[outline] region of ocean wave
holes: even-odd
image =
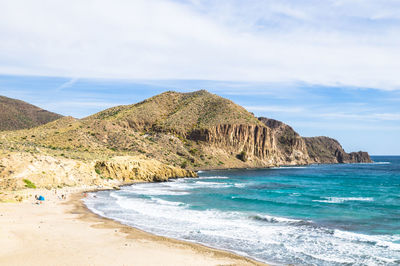
[[[280,166],[278,167],[272,167],[268,169],[305,169],[309,167],[305,166]]]
[[[337,229],[335,230],[334,231],[334,236],[338,237],[342,239],[359,242],[363,242],[377,246],[383,247],[392,250],[396,251],[400,251],[400,244],[392,242],[397,240],[399,239],[394,236],[382,235],[368,235],[351,232],[339,230]]]
[[[306,221],[294,219],[285,218],[281,217],[270,216],[266,215],[262,215],[256,214],[258,215],[252,215],[248,217],[251,219],[257,221],[261,221],[271,223],[281,223],[292,224],[302,222],[306,222]]]
[[[375,200],[371,197],[324,197],[324,200],[311,200],[314,202],[331,203],[343,203],[349,201],[371,201]]]
[[[229,179],[229,177],[225,176],[204,176],[202,177],[197,178],[199,179]]]
[[[231,185],[224,183],[213,182],[195,181],[195,182],[188,185],[188,189],[199,188],[199,187],[204,188],[224,188],[231,187]]]
[[[208,185],[206,186],[212,185],[210,186],[215,185],[225,185],[225,183],[211,182],[200,181],[196,181],[195,180],[194,185]]]
[[[234,187],[239,188],[243,188],[247,186],[247,184],[243,183],[236,183],[235,182]]]
[[[151,197],[151,201],[152,200],[157,203],[163,205],[180,206],[186,206],[188,205],[182,202],[169,201],[165,200],[159,198]]]
[[[134,185],[127,188],[124,188],[124,191],[128,191],[127,192],[136,194],[141,195],[141,194],[146,195],[185,195],[190,194],[190,193],[186,191],[185,192],[183,187],[175,186],[171,186],[166,183],[162,186],[152,186]]]

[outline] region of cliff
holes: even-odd
[[[166,165],[156,160],[152,159],[151,160],[147,159],[134,158],[127,156],[122,157],[115,157],[107,161],[97,161],[95,164],[95,170],[101,177],[118,180],[125,182],[138,181],[155,182],[166,181],[171,178],[194,177],[198,177],[195,172],[172,166]]]
[[[176,167],[166,165],[154,159],[150,160],[142,156],[132,157],[133,156],[117,157],[110,158],[109,161],[99,160],[85,161],[63,158],[40,154],[14,152],[1,157],[0,160],[0,190],[19,190],[27,187],[34,188],[58,188],[68,186],[96,186],[110,188],[121,185],[137,182],[166,181],[171,178],[195,177],[197,176],[194,172]]]
[[[53,121],[62,117],[63,116],[42,109],[38,107],[19,100],[8,98],[0,95],[0,131],[7,130],[15,130],[35,127]]]
[[[303,138],[291,127],[284,123],[280,121],[263,117],[261,117],[258,119],[271,129],[272,133],[272,139],[277,151],[279,157],[284,161],[286,165],[295,164],[306,164],[310,163],[310,159],[308,153],[307,147]]]
[[[368,163],[373,162],[367,152],[361,152],[363,151],[356,152],[346,153],[338,141],[334,139],[327,137],[319,136],[321,137],[312,137],[304,138],[306,143],[308,152],[312,163]]]

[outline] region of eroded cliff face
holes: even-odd
[[[257,125],[246,125],[226,124],[224,125],[219,125],[208,129],[194,130],[187,136],[188,139],[196,141],[202,141],[210,145],[225,149],[232,152],[236,153],[244,151],[251,157],[256,157],[262,160],[268,159],[269,155],[273,151],[271,133],[269,128]]]
[[[110,160],[104,161],[99,161],[95,163],[95,170],[101,177],[125,182],[138,181],[155,182],[166,181],[171,178],[193,177],[197,177],[196,173],[192,171],[164,164],[154,159],[133,158],[129,156],[124,156],[122,157],[115,157]]]
[[[205,129],[194,129],[185,137],[188,139],[209,147],[211,149],[222,151],[221,153],[232,159],[228,163],[227,167],[246,167],[266,167],[284,165],[303,165],[315,163],[359,163],[372,162],[367,152],[358,152],[346,153],[343,149],[338,141],[327,137],[303,138],[289,126],[282,122],[272,119],[262,117],[257,119],[263,124],[246,125],[240,124],[224,124]]]
[[[346,153],[338,141],[334,139],[327,137],[319,136],[321,137],[314,137],[304,138],[306,143],[310,158],[312,163],[368,163],[373,162],[367,152],[358,152]]]
[[[105,161],[82,161],[45,155],[15,152],[7,155],[0,159],[0,190],[17,190],[26,188],[29,182],[38,188],[45,188],[49,189],[53,188],[69,186],[96,186],[106,188],[137,182],[167,181],[169,178],[192,177],[197,177],[196,173],[176,167],[170,166],[153,159],[151,160],[144,157],[134,156],[115,157]]]
[[[208,129],[194,130],[189,133],[187,137],[190,140],[201,142],[216,148],[225,150],[227,154],[232,156],[240,160],[239,153],[245,154],[245,163],[249,166],[262,166],[267,167],[281,165],[295,165],[306,164],[310,162],[306,146],[304,141],[293,129],[281,122],[274,120],[275,122],[279,122],[279,126],[268,126],[267,121],[272,121],[266,118],[259,119],[263,124],[248,125],[238,124],[225,124],[216,126]]]
[[[284,123],[280,121],[263,117],[260,117],[259,120],[271,129],[272,142],[277,152],[276,153],[277,157],[286,165],[307,164],[311,162],[308,153],[307,147],[305,142],[303,138],[295,131],[291,127]]]

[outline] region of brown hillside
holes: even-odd
[[[0,131],[9,130],[15,130],[35,127],[55,120],[63,116],[42,109],[38,107],[19,100],[8,98],[0,95]]]
[[[105,110],[87,118],[84,120],[99,119],[113,121],[120,123],[124,122],[128,123],[130,127],[139,130],[150,130],[174,132],[184,135],[188,134],[194,129],[208,128],[222,124],[241,124],[245,125],[256,124],[260,124],[254,116],[242,107],[229,100],[202,90],[191,93],[181,93],[170,91],[158,95],[136,104],[124,106],[119,106]]]

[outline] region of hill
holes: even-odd
[[[2,96],[0,96],[0,131],[10,130],[14,130],[30,128],[38,126],[53,121],[62,117],[63,116],[42,109],[38,107],[19,100],[14,99]]]
[[[229,100],[203,90],[189,93],[181,93],[170,91],[155,96],[136,104],[113,107],[80,120],[68,116],[35,128],[17,131],[0,136],[3,149],[22,150],[33,153],[37,152],[74,159],[85,160],[107,159],[116,156],[133,156],[144,155],[150,159],[155,159],[170,165],[191,169],[266,167],[284,165],[294,165],[337,161],[328,161],[323,158],[317,160],[319,151],[314,149],[288,125],[276,120],[265,118],[257,118],[251,113]],[[360,158],[353,156],[355,161]],[[310,157],[310,153],[315,157]]]
[[[256,124],[260,124],[255,117],[242,107],[233,103],[232,101],[210,93],[204,90],[200,90],[192,93],[181,93],[170,91],[158,95],[136,104],[124,106],[119,106],[105,110],[87,118],[84,120],[99,119],[110,121],[124,121],[128,123],[129,127],[139,130],[165,132],[174,132],[185,136],[194,129],[208,128],[220,125],[222,121],[225,124],[241,124],[245,125]]]

